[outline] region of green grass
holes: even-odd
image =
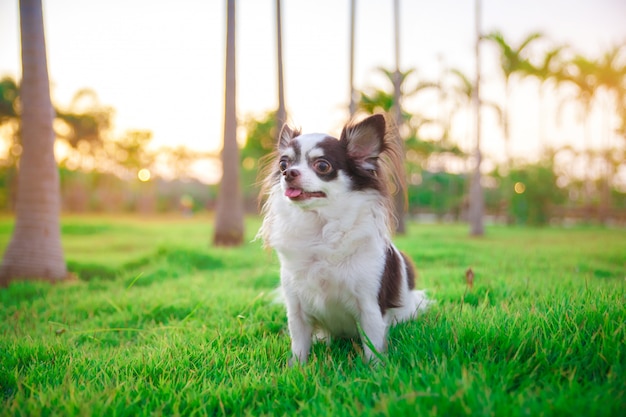
[[[63,219],[63,241],[69,265],[81,280],[67,284],[15,283],[0,292],[0,416],[70,415],[330,415],[334,416],[391,415],[496,415],[517,416],[564,415],[622,415],[626,409],[626,239],[625,230],[488,228],[485,239],[469,239],[466,226],[410,225],[409,235],[397,239],[397,244],[413,258],[419,269],[421,287],[426,287],[438,303],[418,321],[398,325],[390,331],[389,349],[382,365],[372,366],[361,360],[359,343],[344,341],[314,346],[310,363],[303,367],[288,368],[289,345],[284,308],[272,302],[272,290],[279,284],[277,257],[263,251],[257,241],[234,250],[210,248],[211,218],[142,220],[89,217]],[[0,252],[6,247],[12,226],[11,219],[0,219]],[[467,292],[463,272],[471,266],[476,274],[473,290]],[[248,242],[259,225],[258,219],[248,219]]]

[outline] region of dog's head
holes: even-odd
[[[384,115],[377,114],[369,117],[358,123],[345,125],[339,139],[325,134],[304,134],[285,125],[281,131],[269,175],[266,179],[266,188],[275,189],[276,184],[280,182],[280,190],[285,198],[303,208],[313,208],[327,205],[332,201],[346,198],[347,193],[372,190],[387,198],[389,194],[388,184],[390,177],[394,177],[396,186],[403,187],[402,175],[403,169],[396,139],[390,133]]]

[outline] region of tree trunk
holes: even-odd
[[[241,193],[239,181],[239,152],[236,134],[237,127],[236,112],[236,87],[235,52],[235,0],[227,0],[227,35],[225,81],[224,133],[222,155],[222,175],[216,209],[215,230],[213,243],[217,246],[235,246],[243,243],[244,228],[243,219],[243,199]]]
[[[480,0],[475,0],[475,16],[476,36],[475,55],[476,75],[473,99],[474,104],[475,118],[475,168],[470,183],[469,208],[470,236],[482,236],[484,233],[483,219],[484,215],[484,196],[481,181],[481,171],[480,171],[482,159],[481,148],[481,115],[480,110],[481,106],[480,95],[480,77],[481,73],[480,58],[481,24],[480,25],[481,9]]]
[[[591,101],[584,104],[583,125],[583,136],[585,152],[587,161],[587,165],[583,179],[584,183],[583,193],[584,215],[584,222],[589,223],[593,216],[593,207],[591,171],[593,163],[593,151],[591,142],[590,125],[589,115],[591,110]]]
[[[603,112],[602,122],[602,126],[605,148],[602,153],[602,162],[604,175],[601,175],[600,184],[600,195],[599,218],[601,224],[607,225],[607,222],[611,220],[612,204],[611,192],[613,179],[613,173],[611,159],[611,137],[612,129],[611,116],[612,112],[609,103],[605,102],[606,106]],[[619,96],[615,98],[619,101]]]
[[[14,279],[41,279],[56,281],[66,278],[67,272],[61,241],[59,220],[61,205],[59,172],[54,155],[53,109],[50,96],[41,0],[20,0],[20,20],[22,53],[21,114],[22,155],[19,163],[15,226],[11,240],[5,252],[0,270],[0,283],[4,285]]]
[[[540,81],[538,93],[538,121],[539,143],[539,150],[542,155],[546,155],[548,150],[548,146],[546,138],[546,125],[544,95],[544,88],[546,88],[545,84]]]
[[[511,151],[510,128],[510,120],[509,116],[510,112],[511,97],[509,76],[505,76],[505,81],[504,85],[505,91],[505,98],[503,104],[503,124],[504,146],[505,160],[504,165],[505,169],[502,172],[503,177],[501,186],[502,190],[502,199],[504,203],[504,218],[507,225],[513,224],[512,207],[513,184],[511,179],[512,163]]]
[[[277,41],[277,60],[278,82],[278,105],[277,118],[276,135],[278,136],[283,125],[287,120],[284,92],[283,60],[282,45],[282,29],[281,6],[281,0],[276,0],[276,19]]]
[[[400,64],[400,9],[399,0],[394,0],[394,26],[395,60],[394,87],[394,119],[397,129],[397,139],[399,142],[399,146],[402,151],[402,156],[404,159],[404,143],[401,136],[401,129],[403,124],[401,102],[401,73],[399,68]],[[404,193],[400,191],[395,194],[395,215],[397,219],[397,223],[396,234],[406,234],[405,210],[406,206],[406,197]]]

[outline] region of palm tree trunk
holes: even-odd
[[[507,171],[511,169],[511,155],[510,132],[510,122],[509,117],[510,97],[511,96],[510,89],[510,83],[508,77],[505,80],[505,99],[503,105],[503,125],[504,143],[505,163],[507,167]]]
[[[283,62],[282,43],[282,29],[281,6],[281,0],[276,0],[276,19],[277,41],[277,61],[278,83],[278,99],[277,122],[276,134],[279,135],[281,127],[287,121],[284,92]]]
[[[236,135],[237,131],[236,108],[236,77],[235,54],[235,0],[227,0],[227,38],[226,53],[224,123],[224,133],[222,155],[222,177],[217,202],[215,224],[215,230],[213,242],[215,246],[233,246],[240,245],[243,241],[244,230],[243,219],[243,201],[239,181],[239,152]]]
[[[538,94],[538,120],[539,142],[540,154],[545,155],[548,148],[547,144],[546,133],[545,131],[546,129],[545,107],[544,92],[545,85],[540,81],[540,84]]]
[[[589,103],[584,105],[583,125],[584,145],[587,162],[587,168],[584,175],[584,182],[583,193],[584,197],[583,201],[584,205],[584,222],[590,222],[593,215],[593,208],[591,178],[591,173],[593,162],[593,152],[591,144],[590,125],[589,114],[591,110],[591,104]]]
[[[395,57],[394,90],[394,120],[396,124],[397,132],[397,138],[404,157],[404,143],[400,134],[403,123],[401,103],[401,86],[400,57],[400,10],[399,0],[394,0],[394,35]],[[397,221],[396,233],[405,235],[406,231],[405,211],[406,203],[406,195],[402,192],[395,193],[395,214]]]
[[[600,183],[600,195],[599,220],[601,224],[606,224],[610,219],[612,202],[611,199],[611,194],[612,174],[610,158],[611,152],[611,128],[612,124],[610,119],[612,114],[610,103],[609,104],[610,97],[607,96],[604,102],[600,101],[600,106],[604,108],[602,120],[602,129],[605,147],[602,153],[602,162],[603,168],[600,173],[601,174]]]
[[[505,203],[505,211],[504,215],[506,224],[510,226],[513,222],[513,217],[511,213],[511,203],[513,192],[513,186],[511,178],[512,163],[512,159],[510,131],[510,111],[511,97],[509,77],[505,77],[505,98],[503,108],[503,127],[505,151],[505,162],[506,170],[505,170],[502,184],[503,192],[503,199]]]
[[[61,205],[59,172],[54,155],[54,133],[52,125],[54,113],[50,97],[42,7],[41,0],[20,0],[20,20],[22,55],[21,116],[22,153],[18,172],[15,226],[11,240],[4,255],[0,273],[0,283],[6,285],[10,281],[18,278],[57,281],[66,278],[67,272],[61,241],[59,220]]]
[[[481,25],[481,4],[480,0],[475,0],[475,27],[476,33],[475,56],[475,65],[476,75],[473,98],[475,117],[475,135],[476,139],[475,158],[475,165],[470,184],[469,207],[470,236],[480,236],[484,235],[484,227],[483,223],[484,211],[484,196],[481,181],[481,171],[480,171],[482,159],[481,148],[481,117],[480,109],[481,105],[480,96],[480,78],[481,74],[480,57]]]

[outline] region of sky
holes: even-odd
[[[102,103],[115,108],[115,129],[119,134],[129,129],[152,130],[154,147],[183,145],[199,151],[216,151],[222,146],[226,0],[43,0],[45,30],[53,101],[61,106],[69,104],[74,93],[83,88],[94,89]],[[283,0],[283,40],[286,104],[291,122],[307,131],[325,132],[337,135],[348,117],[347,108],[349,96],[349,0]],[[617,43],[626,41],[626,0],[483,0],[482,28],[485,33],[499,29],[510,43],[516,44],[531,32],[540,31],[545,35],[544,45],[568,44],[584,56],[595,57]],[[401,0],[401,69],[416,68],[419,80],[436,81],[444,68],[455,67],[472,76],[474,67],[474,0]],[[258,116],[277,107],[275,0],[237,0],[237,105],[239,119]],[[393,68],[393,0],[357,0],[355,82],[357,90],[383,85],[376,67]],[[20,78],[19,19],[17,0],[0,0],[0,76]],[[495,49],[483,46],[482,50],[484,92],[499,100],[502,88]],[[534,127],[522,122],[512,125],[515,153],[538,152],[538,144],[526,138]],[[518,108],[536,113],[535,87],[528,82],[517,92]],[[484,140],[487,154],[496,157],[502,152],[499,129],[487,127]],[[558,142],[580,141],[580,136],[574,133]]]

